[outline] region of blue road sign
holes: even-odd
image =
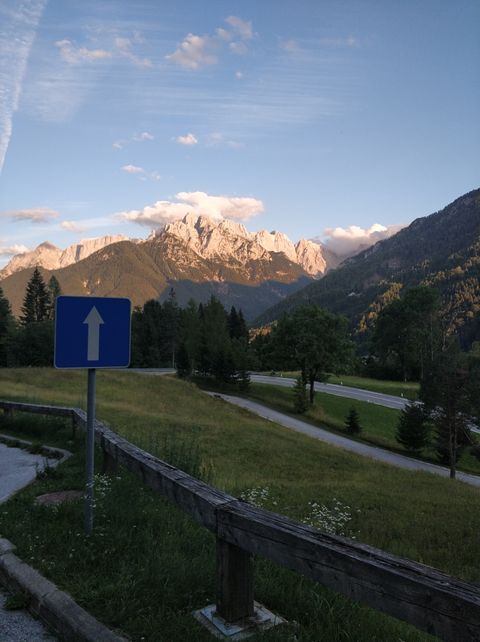
[[[54,364],[56,368],[121,368],[128,367],[130,360],[131,301],[125,298],[113,298],[60,296],[56,298]]]

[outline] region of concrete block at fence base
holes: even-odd
[[[214,604],[194,612],[194,617],[214,635],[218,638],[233,642],[246,639],[249,637],[278,625],[287,623],[285,619],[273,613],[257,602],[255,602],[255,613],[253,617],[243,619],[237,622],[231,623],[227,622],[216,613],[216,605]]]

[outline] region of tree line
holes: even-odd
[[[0,366],[20,367],[25,366],[48,366],[53,364],[53,354],[54,332],[53,323],[56,297],[62,293],[57,279],[53,274],[46,284],[40,272],[36,267],[27,285],[20,316],[18,320],[14,318],[10,305],[0,286]]]

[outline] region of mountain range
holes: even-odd
[[[265,324],[303,303],[313,303],[337,313],[342,313],[350,319],[357,336],[367,335],[380,311],[388,302],[400,296],[406,288],[419,285],[432,286],[440,292],[442,304],[442,316],[448,333],[458,332],[466,343],[480,339],[480,188],[460,197],[440,211],[416,220],[393,236],[378,243],[343,262],[341,266],[327,274],[320,280],[291,295],[258,317],[257,324]]]
[[[251,319],[267,308],[312,280],[318,278],[339,264],[341,259],[320,244],[304,239],[295,244],[282,232],[250,232],[242,225],[226,219],[216,219],[201,215],[187,214],[182,220],[171,223],[151,234],[147,240],[131,240],[121,236],[108,236],[96,239],[88,239],[62,250],[48,242],[43,243],[32,251],[15,256],[0,273],[0,283],[16,315],[20,310],[26,285],[34,268],[38,266],[47,281],[53,273],[58,280],[64,295],[128,296],[134,305],[141,305],[149,298],[165,298],[173,287],[179,304],[184,306],[190,298],[205,302],[213,293],[227,306],[234,305],[243,309],[246,319]]]

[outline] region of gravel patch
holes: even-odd
[[[39,621],[33,619],[29,614],[22,610],[4,610],[4,604],[8,596],[0,591],[0,642],[56,642],[58,639],[52,636]]]

